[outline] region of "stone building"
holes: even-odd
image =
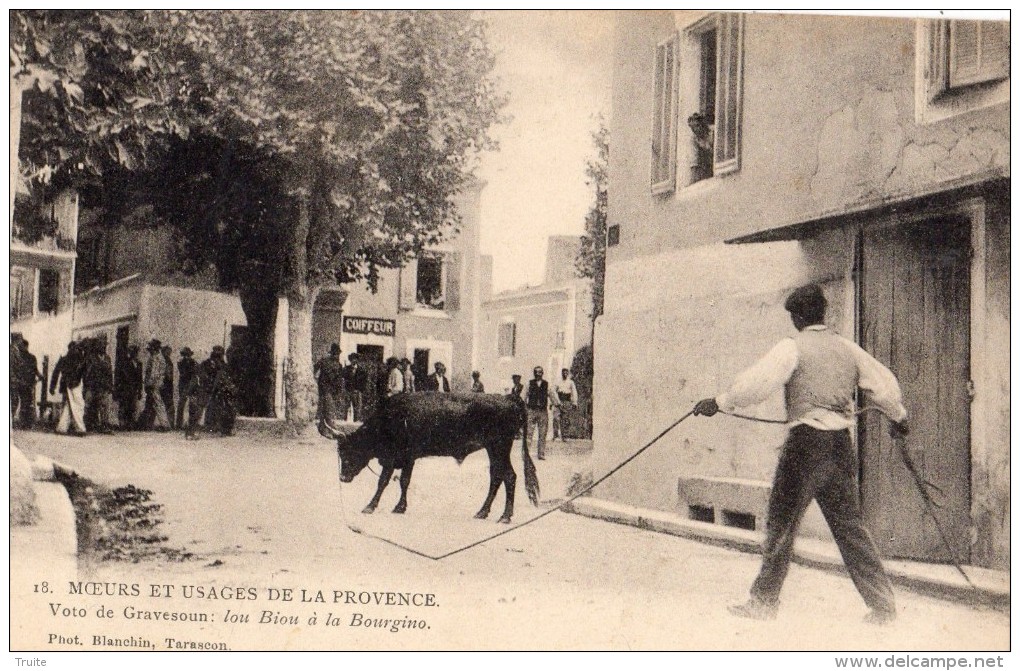
[[[548,241],[544,282],[538,286],[500,292],[483,299],[478,328],[479,371],[487,391],[502,393],[510,390],[512,374],[520,374],[525,384],[531,378],[533,367],[542,366],[551,385],[560,379],[560,369],[571,367],[574,356],[578,350],[591,343],[591,280],[576,277],[575,263],[580,243],[580,236],[551,236]],[[582,399],[583,406],[590,399]]]
[[[78,196],[73,190],[61,191],[51,202],[46,203],[36,215],[52,220],[54,232],[37,240],[24,234],[19,223],[20,217],[30,214],[23,210],[36,208],[20,201],[13,212],[10,252],[10,333],[19,333],[30,343],[30,351],[36,356],[41,371],[48,376],[59,357],[65,353],[72,334],[73,291],[76,256],[75,248],[78,219]],[[35,396],[40,401],[46,395],[44,390]]]
[[[860,487],[865,516],[885,556],[1006,568],[1009,564],[1009,24],[989,22],[658,11],[619,13],[615,49],[605,314],[596,323],[595,475],[613,466],[703,398],[723,391],[737,373],[794,330],[781,304],[791,289],[810,281],[822,283],[830,304],[829,325],[875,354],[900,377],[913,428],[907,447],[926,477],[943,491],[938,517],[951,540],[947,549],[887,436],[884,422],[870,412],[859,421]],[[785,428],[721,417],[690,419],[663,439],[661,444],[598,489],[600,497],[710,521],[762,529],[765,497]],[[783,418],[782,393],[750,414]],[[823,536],[825,525],[807,524]]]
[[[344,355],[357,351],[379,366],[388,356],[408,357],[424,370],[439,360],[445,364],[454,387],[468,387],[474,362],[473,331],[478,305],[478,243],[481,182],[475,182],[459,195],[460,233],[399,269],[382,269],[375,293],[364,282],[320,289],[313,312],[311,337],[313,358],[324,356],[333,342],[340,344]],[[178,270],[171,251],[175,242],[170,228],[159,225],[143,225],[147,215],[143,209],[130,215],[137,220],[115,228],[97,224],[94,210],[83,213],[74,328],[75,337],[105,335],[114,362],[123,345],[136,344],[142,347],[153,337],[173,347],[175,362],[180,348],[189,346],[201,361],[215,345],[240,345],[246,336],[247,321],[238,296],[217,290],[213,271],[188,276]],[[258,390],[271,395],[271,413],[283,418],[285,406],[283,375],[288,351],[287,298],[278,301],[273,350],[273,390]]]

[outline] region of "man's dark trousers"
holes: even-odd
[[[884,613],[895,613],[895,605],[890,583],[881,565],[876,546],[863,524],[857,488],[857,464],[848,430],[822,431],[806,425],[798,425],[791,429],[778,463],[769,502],[766,537],[761,570],[751,589],[751,595],[770,605],[776,605],[788,570],[798,526],[811,500],[817,500],[837,544],[851,578],[870,609]]]

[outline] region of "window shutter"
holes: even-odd
[[[1006,78],[1009,72],[1009,24],[1001,22],[985,22],[952,20],[949,26],[949,86],[953,88]]]
[[[674,35],[656,47],[655,58],[653,115],[652,126],[652,155],[651,184],[653,192],[658,193],[670,192],[675,188],[676,174],[677,114],[677,37]]]
[[[716,102],[716,122],[713,173],[718,175],[739,170],[740,131],[742,87],[742,55],[743,15],[734,13],[722,13],[719,18]]]
[[[949,21],[939,20],[932,23],[930,35],[930,53],[927,76],[928,88],[928,99],[930,103],[947,91],[949,87]]]
[[[399,308],[402,310],[414,310],[416,306],[417,276],[417,259],[411,259],[400,269],[399,300]]]
[[[450,252],[443,255],[443,261],[446,278],[445,305],[444,308],[447,311],[456,311],[460,309],[460,277],[462,264],[460,252]]]

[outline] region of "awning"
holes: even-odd
[[[1010,182],[1006,169],[994,169],[973,174],[961,179],[930,186],[927,190],[915,191],[908,194],[897,194],[859,201],[835,211],[824,213],[811,219],[786,224],[726,240],[727,244],[737,244],[797,240],[813,237],[825,231],[842,227],[854,222],[859,222],[863,213],[870,218],[878,218],[923,207],[949,205],[963,199],[991,194],[1009,196]]]

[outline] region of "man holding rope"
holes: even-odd
[[[899,384],[893,374],[856,344],[829,331],[824,324],[827,303],[821,288],[814,283],[795,290],[783,304],[799,333],[780,342],[758,362],[738,376],[727,393],[698,402],[693,414],[710,416],[759,403],[784,387],[789,431],[776,468],[769,503],[762,565],[746,603],[729,607],[731,613],[743,617],[766,620],[775,616],[780,592],[788,570],[798,526],[811,500],[816,498],[835,539],[852,580],[871,610],[864,621],[884,625],[895,619],[896,609],[892,591],[874,543],[863,524],[856,479],[857,465],[850,430],[854,423],[853,402],[857,386],[867,392],[870,402],[890,418],[893,438],[902,438],[908,430]]]

